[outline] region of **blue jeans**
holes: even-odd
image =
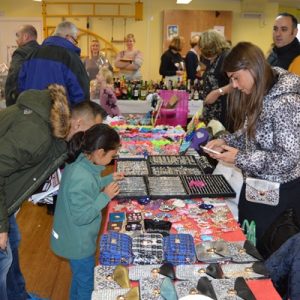
[[[12,261],[12,254],[9,242],[6,249],[7,250],[0,250],[0,299],[3,300],[8,300],[7,293],[7,287],[6,289],[7,281],[7,274],[11,265]]]
[[[25,286],[25,281],[20,269],[18,249],[21,238],[17,223],[14,215],[9,217],[9,229],[8,238],[10,247],[10,251],[12,258],[8,272],[6,272],[6,288],[7,296],[9,300],[26,300],[28,297]],[[4,299],[1,296],[0,299]]]
[[[70,300],[90,300],[92,294],[93,288],[94,268],[95,264],[95,260],[94,255],[89,257],[81,259],[75,260],[71,258],[70,263],[72,274],[72,279],[70,293]]]

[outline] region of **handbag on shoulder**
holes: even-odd
[[[260,243],[259,252],[265,257],[263,258],[268,258],[272,253],[279,249],[281,245],[291,237],[299,232],[300,232],[300,224],[297,216],[294,210],[291,208],[284,211],[271,225],[265,232],[262,237]]]

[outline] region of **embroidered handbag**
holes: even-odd
[[[210,276],[206,274],[206,268],[209,266],[206,264],[196,264],[192,265],[180,265],[176,267],[176,278],[180,280],[189,280],[193,281],[197,280],[201,277],[208,277],[212,278]]]
[[[253,245],[253,244],[248,241],[243,242],[245,243],[237,242],[227,242],[226,258],[227,256],[228,258],[228,253],[231,258],[232,262],[241,263],[247,263],[254,262],[260,260],[262,260],[262,258],[256,249]],[[223,254],[221,249],[217,249],[216,251],[219,255]]]
[[[127,235],[122,233],[114,232],[110,232],[107,234],[102,234],[100,241],[100,251],[99,260],[100,264],[105,265],[119,265],[117,264],[127,265],[131,263],[133,258],[132,253],[132,238]]]
[[[263,278],[267,277],[268,273],[264,266],[265,265],[261,262],[254,262],[256,263],[240,264],[231,263],[229,264],[222,264],[221,267],[225,277],[228,278],[232,278],[243,277],[247,279],[251,278],[252,279]]]
[[[210,279],[206,277],[202,277],[198,280],[189,280],[179,281],[175,283],[176,290],[179,297],[179,299],[185,299],[185,297],[187,297],[186,299],[190,299],[189,297],[190,295],[194,295],[196,300],[197,299],[195,295],[201,295],[201,299],[207,299],[213,300],[222,299],[227,300],[227,298],[217,298]],[[237,300],[233,298],[232,298],[228,298],[228,300]],[[205,298],[203,297],[206,296]]]
[[[165,299],[174,300],[178,300],[178,298],[176,290],[174,285],[171,279],[167,277],[163,278],[155,277],[157,278],[145,278],[141,279],[139,283],[141,300],[161,300]]]
[[[253,178],[246,178],[246,190],[245,194],[246,200],[251,202],[273,206],[277,206],[279,202],[279,193],[280,183],[268,181],[269,180],[265,180]]]
[[[152,278],[154,277],[150,277],[148,278],[142,278],[139,282],[140,294],[141,300],[163,300],[163,299],[160,295],[160,287],[163,281],[163,278],[157,278],[159,277]]]
[[[130,280],[137,281],[143,278],[156,277],[162,278],[166,276],[164,276],[158,273],[158,271],[160,267],[160,265],[133,265],[129,267],[129,276]]]
[[[93,291],[91,300],[120,300],[124,299],[129,300],[139,300],[139,291],[138,287],[133,287],[135,288],[127,289],[114,289],[116,290],[108,289],[104,289],[100,291]]]
[[[205,241],[200,244],[196,244],[196,253],[198,261],[209,263],[225,261],[231,260],[227,247],[227,243],[223,240],[218,240],[214,241]],[[216,253],[217,249],[220,250],[222,249],[222,255],[220,255]]]
[[[156,233],[149,234],[145,233],[134,237],[132,240],[132,250],[134,258],[133,259],[133,264],[139,264],[144,265],[151,264],[149,265],[157,264],[161,264],[164,258],[163,253],[163,238],[161,234],[154,234]]]
[[[186,264],[193,264],[196,260],[196,256],[194,242],[192,235],[188,234],[171,234],[164,238],[164,242],[163,244],[165,256],[165,260],[175,265]]]
[[[142,278],[151,278],[149,277],[156,278],[161,278],[168,277],[173,280],[177,280],[176,279],[175,269],[172,263],[167,262],[161,265],[137,265],[129,267],[129,278],[132,280],[139,280]]]
[[[113,266],[105,266],[99,265],[94,268],[94,290],[96,291],[104,289],[119,289],[121,288],[119,284],[116,281],[112,280],[113,270],[114,272],[115,267]]]
[[[248,286],[244,278],[240,277],[237,277],[239,278],[212,280],[211,282],[216,295],[216,299],[226,299],[243,300],[241,299],[248,300],[257,300]]]

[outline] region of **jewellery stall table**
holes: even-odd
[[[116,162],[115,169],[119,172],[123,171],[126,175],[124,182],[120,182],[121,192],[119,196],[108,204],[107,213],[102,224],[103,233],[100,240],[109,233],[120,233],[127,237],[135,238],[137,234],[148,232],[155,233],[157,228],[153,231],[146,229],[153,220],[165,224],[169,224],[168,230],[171,236],[180,235],[189,236],[195,244],[197,259],[202,262],[198,257],[198,249],[206,243],[213,243],[217,240],[223,240],[231,244],[242,245],[246,244],[244,234],[229,209],[223,197],[226,193],[225,182],[221,180],[218,187],[214,186],[214,198],[207,198],[203,196],[196,197],[197,193],[191,194],[192,187],[199,187],[200,182],[204,184],[201,188],[208,188],[211,182],[207,179],[202,179],[206,176],[199,154],[196,158],[189,152],[182,156],[178,155],[178,145],[182,137],[182,129],[175,130],[170,127],[158,129],[158,139],[170,141],[171,153],[162,148],[156,153],[147,143],[136,153],[136,147],[129,151],[132,145],[151,141],[155,135],[156,128],[132,127],[124,125],[117,128],[122,138],[122,145],[126,145],[121,154],[121,158]],[[257,300],[281,300],[269,279],[257,278],[247,280],[247,284]],[[102,282],[103,277],[97,272],[102,268],[111,268],[102,264],[95,268],[95,287],[99,288],[96,282]],[[161,171],[175,172],[179,170],[179,174],[174,174],[168,177],[163,175],[153,176],[156,170]],[[203,264],[193,259],[187,266],[197,268],[198,272]],[[141,297],[142,300],[162,300],[160,296],[152,298],[152,297]],[[178,186],[178,179],[180,179],[186,192],[182,192]],[[101,296],[101,291],[93,293],[101,298],[94,297],[93,300],[104,300]],[[131,279],[131,286],[138,286],[136,279]],[[195,175],[196,164],[199,168],[201,174]],[[138,265],[129,265],[129,273]],[[176,272],[184,265],[176,264]],[[140,267],[145,267],[148,262],[142,261]],[[150,256],[150,268],[155,268]],[[163,236],[166,231],[164,226],[162,231],[158,230]],[[100,250],[99,262],[103,257]],[[241,299],[236,296],[229,299]],[[127,299],[114,297],[113,299]],[[136,198],[132,195],[141,195]],[[183,184],[187,179],[187,185]],[[121,248],[127,248],[122,244]],[[134,142],[130,144],[131,138]],[[145,149],[147,153],[143,156]]]
[[[224,200],[220,199],[187,199],[183,200],[173,199],[168,200],[152,200],[149,204],[143,205],[134,200],[129,200],[125,202],[119,202],[115,199],[109,203],[105,222],[103,228],[106,234],[108,227],[112,225],[109,220],[110,213],[117,213],[124,212],[126,216],[129,213],[137,214],[141,214],[146,218],[157,218],[161,220],[168,220],[172,222],[171,233],[188,233],[193,235],[196,245],[206,240],[215,239],[221,239],[233,242],[244,241],[245,237],[241,229],[235,221]],[[281,299],[272,284],[271,280],[267,279],[253,279],[247,280],[247,284],[257,300],[279,300]],[[201,203],[212,204],[213,208],[209,210],[198,208]],[[120,230],[125,230],[124,223]],[[127,233],[131,234],[133,233],[127,230]],[[132,286],[137,285],[134,281]],[[176,208],[174,204],[178,206]]]

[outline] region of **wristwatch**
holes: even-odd
[[[220,95],[224,95],[225,93],[223,89],[221,88],[218,89],[218,90],[220,94]]]

